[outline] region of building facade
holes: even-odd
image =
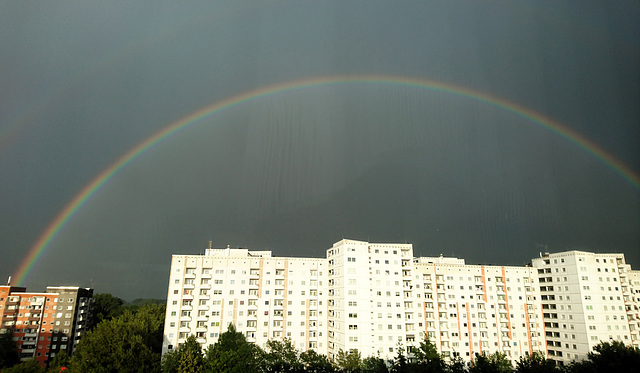
[[[581,251],[567,251],[553,254],[546,253],[532,260],[532,265],[537,269],[543,306],[548,355],[563,365],[577,359],[584,359],[594,346],[602,341],[617,340],[629,345],[640,347],[640,342],[638,338],[640,295],[640,277],[638,271],[634,271],[625,263],[624,254],[599,254]]]
[[[271,257],[271,251],[250,251],[246,249],[216,249],[208,248],[204,255],[173,255],[167,303],[163,352],[173,349],[183,343],[189,335],[193,334],[204,348],[216,342],[220,334],[226,331],[229,323],[233,323],[237,330],[243,333],[249,341],[264,347],[269,339],[290,338],[297,349],[327,351],[327,260],[322,258],[291,258]]]
[[[465,264],[463,259],[441,257],[413,257],[413,245],[372,243],[353,240],[341,240],[326,251],[326,258],[294,258],[272,257],[270,251],[252,251],[245,249],[207,249],[204,255],[173,255],[168,293],[163,352],[179,347],[192,333],[204,347],[214,344],[230,323],[250,341],[264,347],[269,339],[289,338],[298,350],[312,349],[333,359],[341,351],[357,350],[363,356],[395,357],[399,347],[409,356],[426,336],[443,355],[471,361],[475,354],[501,352],[513,360],[537,352],[563,363],[584,357],[593,346],[603,340],[618,339],[628,344],[638,345],[638,300],[640,296],[640,276],[625,263],[622,254],[600,254],[568,252],[537,259],[529,266],[490,266]]]
[[[395,357],[398,346],[406,349],[407,356],[426,336],[447,357],[459,356],[469,362],[476,353],[500,351],[514,360],[537,351],[545,353],[545,344],[540,296],[537,284],[537,270],[528,267],[488,266],[466,265],[462,259],[438,257],[414,258],[412,246],[407,244],[374,244],[343,239],[326,252],[329,263],[329,357],[334,357],[340,349],[345,350],[357,349],[364,356]]]
[[[0,286],[0,333],[12,333],[22,360],[34,359],[44,366],[55,357],[58,352],[64,351],[71,356],[77,344],[84,333],[90,318],[93,289],[73,287],[48,287],[44,293],[36,293],[26,292],[26,287]]]

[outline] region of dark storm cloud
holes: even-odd
[[[305,89],[244,104],[211,117],[168,139],[131,163],[99,191],[60,232],[26,283],[31,289],[60,284],[91,285],[124,297],[163,297],[171,253],[198,253],[211,238],[216,246],[230,245],[273,250],[275,255],[324,256],[324,250],[342,237],[378,241],[408,241],[421,255],[456,255],[474,263],[524,264],[541,250],[579,249],[624,252],[635,268],[640,267],[640,194],[634,187],[586,151],[526,120],[480,102],[433,91],[381,85],[352,85]],[[468,2],[381,4],[366,2],[233,2],[189,8],[181,4],[153,5],[122,3],[5,3],[0,6],[0,103],[0,252],[0,276],[14,273],[27,251],[63,207],[91,180],[128,150],[168,124],[218,100],[269,84],[318,76],[364,73],[411,76],[470,87],[533,109],[581,133],[638,171],[640,167],[639,86],[639,5],[622,1],[613,6],[583,2],[567,6],[554,2],[477,4]]]

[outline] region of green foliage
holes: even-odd
[[[419,348],[412,350],[416,362],[412,364],[417,367],[416,371],[441,372],[445,372],[446,364],[443,358],[438,352],[437,347],[426,338],[420,343]]]
[[[475,353],[475,360],[472,366],[469,371],[471,373],[509,373],[513,372],[511,361],[506,358],[504,354],[497,352],[489,355],[483,354],[482,355]]]
[[[560,372],[560,371],[553,360],[547,359],[539,352],[535,352],[529,356],[520,357],[519,361],[516,364],[516,372],[521,373],[551,373]]]
[[[303,368],[302,364],[298,358],[298,353],[292,343],[288,338],[283,340],[270,340],[267,342],[266,351],[264,355],[264,365],[265,371],[270,373],[285,372],[300,372]]]
[[[150,305],[166,305],[166,300],[152,299],[148,299],[138,298],[131,302],[123,304],[120,308],[122,314],[126,310],[130,311],[135,312],[140,309]]]
[[[447,367],[449,373],[463,373],[467,372],[467,368],[466,364],[463,359],[459,356],[455,356],[457,357],[452,358]]]
[[[162,373],[177,373],[179,369],[180,365],[180,361],[181,355],[179,350],[173,350],[169,351],[162,356],[161,369]]]
[[[70,367],[70,358],[68,354],[64,350],[60,350],[55,356],[48,366],[47,373],[59,373],[62,367]]]
[[[108,293],[101,293],[93,295],[93,302],[92,321],[90,327],[91,329],[104,320],[110,320],[120,315],[124,312],[123,306],[125,301]]]
[[[333,373],[337,371],[333,365],[325,355],[319,354],[313,350],[308,350],[300,354],[300,360],[304,367],[304,372],[323,373]]]
[[[611,372],[619,373],[632,372],[636,372],[640,364],[640,350],[634,347],[625,345],[619,341],[612,341],[608,342],[602,342],[594,347],[592,352],[589,353],[586,360],[578,362],[574,362],[568,367],[567,371],[573,373]]]
[[[263,353],[259,347],[251,343],[247,342],[245,337],[242,333],[237,332],[233,324],[229,324],[228,330],[220,335],[217,343],[208,347],[205,353],[205,371],[210,372],[229,372],[238,373],[259,372],[261,365],[261,361]]]
[[[595,351],[588,354],[588,358],[592,363],[597,371],[605,372],[605,371],[618,373],[627,372],[636,372],[640,364],[640,349],[633,347],[624,345],[621,341],[613,341],[609,342],[603,342],[597,345],[592,349]]]
[[[564,372],[571,373],[599,373],[595,369],[591,362],[587,360],[582,360],[584,361],[574,361],[569,365],[565,368]]]
[[[358,351],[352,350],[346,353],[342,350],[339,350],[336,359],[336,363],[339,369],[344,373],[358,373],[362,371],[362,366],[361,355]]]
[[[0,333],[0,368],[10,367],[20,362],[19,354],[16,343],[13,340],[13,334],[10,332],[6,333]]]
[[[202,352],[202,348],[196,340],[195,336],[191,335],[187,340],[180,348],[179,373],[202,373],[204,370],[204,361]]]
[[[393,362],[391,369],[391,373],[409,373],[412,368],[409,363],[404,353],[404,349],[400,344],[397,348],[397,354]]]
[[[382,358],[376,357],[371,356],[366,358],[362,361],[362,373],[389,373],[389,371],[386,362]]]
[[[14,366],[9,368],[5,368],[1,371],[4,373],[44,373],[45,369],[34,359],[30,359]]]
[[[82,338],[71,360],[71,367],[73,372],[160,372],[161,353],[164,319],[164,306],[153,305],[141,308],[138,312],[125,311],[122,315],[102,322]]]

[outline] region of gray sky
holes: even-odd
[[[342,237],[380,242],[410,242],[417,255],[454,255],[476,264],[524,264],[541,251],[581,250],[624,253],[634,268],[640,269],[640,190],[587,151],[533,122],[480,101],[435,90],[398,85],[352,83],[303,88],[245,103],[204,119],[150,149],[118,173],[83,206],[53,240],[23,284],[40,291],[47,285],[84,285],[128,299],[166,296],[171,253],[201,253],[210,238],[218,248],[226,245],[273,250],[273,255],[323,257],[327,248]],[[30,249],[61,210],[88,184],[122,155],[169,124],[222,99],[273,84],[334,75],[374,74],[436,81],[490,94],[537,112],[581,134],[638,173],[640,169],[640,5],[637,1],[602,2],[440,1],[391,2],[351,1],[219,1],[199,4],[128,2],[26,2],[0,2],[0,279],[14,275]]]

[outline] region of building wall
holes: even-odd
[[[631,343],[635,347],[640,348],[640,271],[633,271],[630,266],[626,265],[622,267],[621,278],[626,276],[626,280],[622,284],[623,294],[625,301],[625,305],[627,312],[627,317],[629,324]]]
[[[570,251],[534,259],[532,266],[492,266],[466,265],[463,259],[439,257],[414,258],[412,244],[382,244],[342,239],[326,251],[326,258],[294,258],[272,257],[271,252],[240,249],[207,249],[205,255],[174,255],[172,260],[163,351],[175,348],[193,333],[204,347],[214,343],[230,322],[251,341],[263,347],[269,339],[290,338],[299,350],[313,349],[333,359],[340,351],[358,350],[362,356],[396,357],[398,347],[409,354],[426,336],[446,356],[459,356],[469,363],[476,353],[502,352],[516,362],[519,357],[539,352],[562,363],[583,357],[599,342],[616,338],[627,344],[638,344],[640,283],[640,274],[629,267],[621,254],[598,254]]]
[[[73,287],[48,287],[46,293],[27,293],[25,288],[21,288],[6,286],[0,286],[0,315],[1,319],[0,332],[4,333],[12,332],[22,360],[34,358],[44,367],[59,351],[64,350],[68,355],[72,355],[73,351],[84,331],[85,324],[90,312],[92,290]]]
[[[329,341],[328,358],[334,358],[340,350],[347,351],[356,349],[364,356],[392,357],[396,355],[396,350],[400,345],[404,347],[415,344],[416,329],[414,313],[414,301],[411,276],[413,253],[412,246],[407,244],[370,244],[366,242],[350,240],[342,240],[326,251],[329,262]]]
[[[521,356],[528,355],[534,352],[546,353],[540,298],[535,270],[529,267],[483,266],[456,264],[420,263],[416,261],[416,276],[422,299],[419,326],[445,356],[460,356],[466,361],[470,361],[476,353],[502,352],[515,361]]]
[[[272,258],[270,252],[259,252],[244,250],[224,249],[218,250],[210,249],[203,255],[173,255],[172,262],[165,325],[165,337],[163,345],[163,353],[183,343],[193,333],[204,348],[216,342],[220,334],[226,331],[229,323],[233,323],[237,331],[242,332],[248,340],[264,347],[269,339],[290,338],[297,348],[303,350],[314,349],[320,353],[326,353],[327,339],[327,266],[326,259],[304,258]]]
[[[598,254],[580,251],[569,251],[551,254],[547,254],[532,260],[533,267],[537,267],[543,304],[549,357],[563,364],[567,364],[573,360],[586,358],[588,352],[601,341],[618,340],[628,344],[637,343],[637,336],[633,339],[630,331],[631,327],[637,330],[637,297],[630,293],[636,287],[628,281],[633,274],[625,263],[623,254]]]

